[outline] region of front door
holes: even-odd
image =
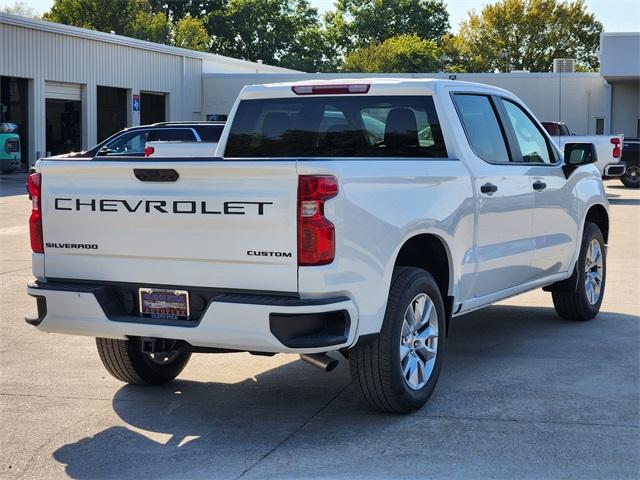
[[[487,95],[475,94],[455,94],[455,103],[472,151],[468,155],[477,197],[476,211],[477,218],[475,246],[472,253],[465,258],[466,262],[475,262],[476,275],[468,290],[463,293],[466,299],[478,298],[525,283],[532,278],[531,263],[533,259],[534,244],[532,238],[534,197],[529,174],[529,166],[513,162],[513,154],[509,147],[506,131],[500,121],[497,100]]]
[[[569,270],[573,256],[578,228],[577,219],[577,200],[573,192],[573,180],[567,180],[561,166],[560,156],[542,130],[524,108],[513,100],[500,99],[507,128],[511,129],[515,153],[520,163],[529,165],[530,188],[535,193],[532,229],[532,234],[535,250],[532,263],[534,280]]]

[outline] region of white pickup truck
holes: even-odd
[[[361,79],[341,81],[260,85],[243,88],[217,147],[219,157],[203,158],[90,160],[42,159],[28,180],[33,203],[30,225],[34,281],[27,290],[37,301],[37,312],[25,320],[42,331],[97,337],[97,349],[108,372],[124,382],[156,385],[171,381],[185,366],[193,352],[300,353],[304,360],[328,370],[335,366],[337,351],[348,359],[356,388],[373,408],[390,412],[407,412],[420,408],[432,394],[441,369],[450,319],[526,291],[543,287],[550,292],[557,312],[565,319],[589,320],[598,313],[604,294],[609,213],[607,201],[591,144],[568,144],[561,153],[528,108],[512,93],[485,85],[443,80]]]
[[[622,152],[624,135],[600,135],[578,136],[570,132],[568,126],[563,122],[544,121],[542,124],[554,141],[562,150],[567,143],[592,143],[595,149],[596,155],[595,165],[600,172],[603,178],[618,177],[624,174],[625,170],[625,166],[622,162]]]

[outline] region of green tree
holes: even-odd
[[[311,7],[307,0],[230,0],[224,9],[211,12],[207,17],[207,28],[212,38],[212,51],[219,54],[254,61],[261,60],[268,64],[310,71],[315,71],[321,68],[324,56],[324,38],[319,25],[317,10]]]
[[[593,14],[588,13],[583,0],[569,2],[556,0],[502,0],[483,8],[480,14],[471,11],[467,20],[461,23],[458,34],[453,37],[444,37],[442,44],[447,63],[451,68],[467,71],[507,71],[513,69],[543,72],[552,70],[553,58],[576,58],[582,69],[596,69],[599,64],[597,52],[602,25]]]
[[[348,72],[376,73],[380,72],[401,73],[435,72],[439,69],[440,51],[435,41],[421,39],[417,34],[410,34],[390,38],[381,43],[375,43],[369,46],[361,48],[347,54],[341,70]]]
[[[133,30],[133,21],[141,9],[143,11],[149,9],[147,0],[55,0],[51,10],[43,15],[44,19],[54,22],[106,32],[114,31],[121,35],[131,35]]]
[[[203,23],[200,19],[187,15],[178,21],[175,26],[174,39],[174,45],[178,47],[201,51],[208,51],[211,42],[210,37]]]
[[[228,0],[149,0],[153,11],[163,13],[174,22],[176,22],[185,17],[190,16],[194,18],[202,18],[211,12],[224,9]]]
[[[132,37],[153,42],[164,44],[169,44],[171,41],[173,27],[172,23],[163,12],[152,13],[151,11],[139,11],[136,15],[129,29],[129,33]]]
[[[335,4],[335,11],[330,11],[325,14],[324,20],[329,37],[342,51],[346,52],[354,48],[365,47],[372,43],[380,43],[391,37],[414,34],[424,39],[431,40],[437,40],[449,30],[448,13],[443,0],[337,0]]]

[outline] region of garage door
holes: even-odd
[[[47,81],[45,84],[45,98],[55,99],[72,100],[81,101],[81,85],[77,84]]]

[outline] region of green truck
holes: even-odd
[[[20,167],[21,159],[21,146],[20,137],[18,133],[18,124],[5,122],[0,124],[0,170],[4,173],[10,173]]]

